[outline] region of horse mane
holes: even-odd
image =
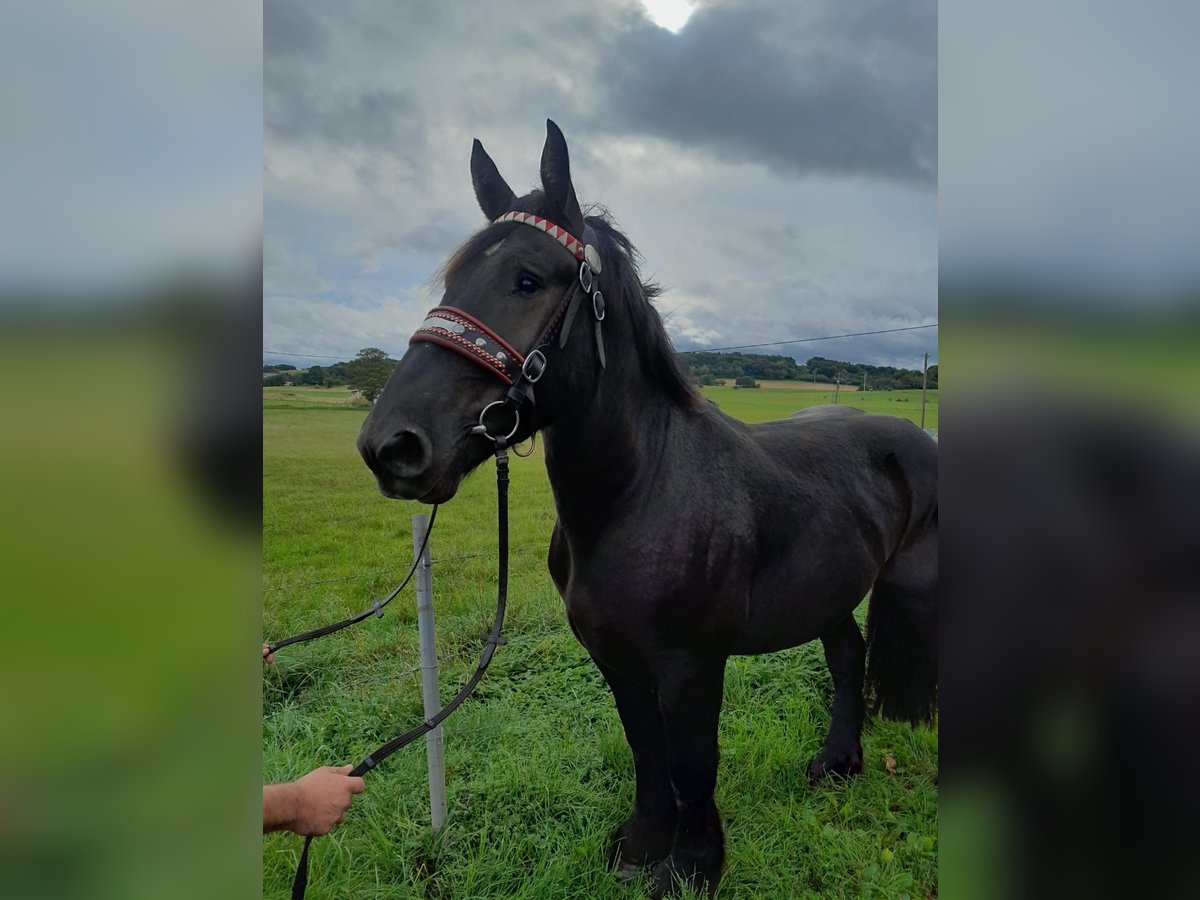
[[[684,409],[697,410],[702,409],[703,399],[677,361],[675,352],[660,315],[653,302],[661,293],[661,287],[653,282],[642,282],[637,265],[640,256],[630,239],[617,229],[608,212],[601,205],[589,206],[586,221],[597,233],[603,269],[599,282],[607,298],[623,298],[622,308],[630,319],[629,324],[639,359],[648,378],[663,388],[671,401]],[[500,236],[520,226],[510,222],[485,228],[468,239],[447,261],[435,277],[446,283],[465,265],[479,255]],[[536,190],[521,202],[532,209],[540,205],[541,192]]]
[[[663,291],[657,283],[642,280],[638,270],[640,255],[629,238],[619,231],[604,208],[596,205],[589,207],[586,221],[597,233],[603,266],[600,284],[606,295],[624,298],[623,310],[628,316],[639,359],[647,376],[664,389],[673,403],[693,411],[702,408],[703,399],[678,363],[675,351],[658,310],[652,303]]]

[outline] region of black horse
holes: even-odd
[[[771,652],[821,638],[834,684],[832,721],[821,751],[807,768],[810,779],[861,772],[865,691],[881,714],[918,723],[934,716],[937,692],[937,452],[935,443],[909,421],[837,407],[812,408],[785,420],[746,426],[701,398],[678,366],[653,300],[657,289],[639,280],[633,245],[603,215],[584,216],[571,184],[566,141],[550,121],[541,166],[542,189],[517,198],[477,140],[470,161],[476,197],[491,224],[466,242],[445,267],[445,299],[420,328],[361,429],[358,446],[385,496],[439,503],[452,499],[463,477],[490,456],[494,446],[481,431],[507,432],[512,418],[480,429],[481,410],[505,395],[504,384],[518,382],[513,442],[540,430],[558,518],[549,549],[549,570],[565,602],[568,620],[612,690],[633,756],[637,778],[635,809],[614,834],[611,857],[625,875],[651,867],[655,897],[671,891],[677,879],[714,892],[725,860],[723,830],[714,800],[724,671],[729,655]],[[865,639],[851,613],[869,590],[871,595]]]

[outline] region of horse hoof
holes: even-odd
[[[646,869],[663,860],[670,853],[674,828],[653,828],[635,816],[628,820],[614,832],[610,841],[608,857],[610,868],[616,868],[622,881],[627,881],[637,877]]]
[[[711,897],[715,896],[719,878],[719,867],[713,877],[709,877],[695,865],[678,864],[670,857],[653,868],[651,875],[652,883],[650,897],[654,900],[671,897],[679,897],[682,886],[686,884],[694,889],[697,895]]]
[[[828,776],[833,776],[844,779],[864,772],[864,764],[860,747],[853,750],[837,750],[823,749],[821,753],[809,763],[807,771],[808,777],[811,784],[816,784]]]

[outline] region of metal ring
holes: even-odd
[[[511,447],[513,453],[517,456],[524,458],[531,456],[536,447],[537,432],[536,431],[528,437],[530,442],[529,449],[525,452],[521,452],[518,444]]]
[[[592,296],[594,314],[597,322],[603,321],[606,315],[605,303],[604,298],[600,290],[596,290]]]
[[[587,262],[581,262],[579,272],[579,282],[585,292],[590,294],[593,284],[592,271]]]
[[[547,361],[540,349],[535,349],[527,356],[522,364],[521,372],[531,384],[536,384],[540,379],[544,373],[547,365]],[[531,373],[528,368],[530,363],[535,357],[540,359],[540,366],[535,373]]]
[[[484,423],[484,418],[489,410],[493,407],[499,405],[505,405],[505,400],[503,399],[491,402],[484,407],[480,414],[478,428],[473,430],[494,441],[498,439],[487,431],[487,427]],[[514,424],[512,429],[504,439],[506,442],[512,438],[519,428],[519,410],[515,409],[512,410],[514,417]]]

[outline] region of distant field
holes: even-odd
[[[834,386],[801,380],[759,380],[759,385],[763,388],[778,390],[811,391],[832,391]],[[842,393],[849,391],[858,391],[860,387],[843,384],[841,389]],[[731,385],[733,379],[726,379]]]
[[[264,408],[286,408],[298,406],[305,407],[315,405],[352,407],[356,405],[365,412],[369,407],[368,402],[354,399],[352,390],[348,387],[334,387],[295,386],[291,387],[263,387]]]
[[[730,386],[702,388],[702,393],[729,414],[748,422],[755,422],[784,417],[810,406],[832,404],[836,392],[831,386],[787,381],[761,381],[758,389],[741,389]],[[350,388],[292,387],[264,387],[263,392],[264,409],[309,408],[317,406],[360,410],[364,414],[370,407],[365,401],[353,399]],[[920,422],[921,391],[857,391],[843,386],[838,397],[839,403],[872,412],[898,416]],[[925,426],[932,427],[938,426],[938,391],[927,391]]]
[[[645,889],[618,883],[603,859],[609,832],[628,813],[633,793],[633,764],[612,700],[595,668],[571,633],[544,564],[554,507],[539,447],[532,458],[513,460],[511,503],[512,560],[508,638],[476,695],[445,723],[450,821],[440,841],[429,837],[424,751],[420,743],[392,757],[372,774],[342,827],[313,844],[311,898],[516,898],[638,900]],[[721,900],[805,897],[927,897],[938,888],[937,731],[872,720],[863,735],[868,773],[848,783],[809,788],[803,772],[828,727],[831,685],[819,643],[772,655],[730,660],[720,736],[722,756],[717,797],[727,828],[728,862]],[[268,640],[326,623],[363,608],[395,586],[411,559],[410,516],[429,508],[382,498],[353,445],[366,409],[352,407],[345,389],[267,388],[263,389],[263,621]],[[263,681],[263,778],[272,781],[296,778],[316,765],[355,762],[397,731],[422,720],[413,596],[406,591],[384,616],[317,642],[283,650]],[[440,512],[431,544],[443,701],[469,676],[493,610],[495,569],[494,466],[487,462]],[[779,417],[832,399],[832,393],[788,388],[704,389],[723,410],[748,422]],[[287,834],[264,837],[263,897],[287,897],[300,842]],[[917,419],[921,392],[843,393],[842,403]],[[926,425],[937,425],[936,392],[931,392]]]

